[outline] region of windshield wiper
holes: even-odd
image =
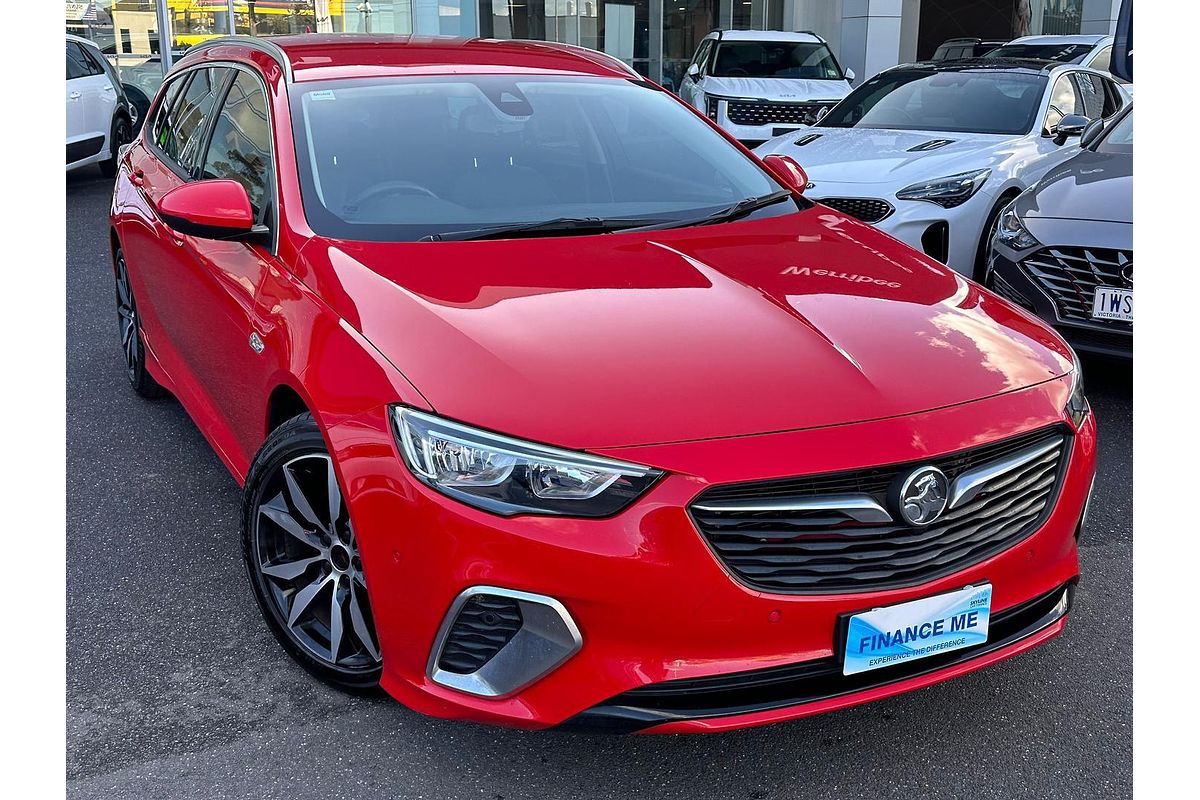
[[[459,241],[504,238],[515,238],[545,234],[558,235],[587,234],[631,229],[643,226],[648,222],[643,218],[609,218],[589,217],[585,218],[559,217],[551,220],[474,228],[430,234],[418,240],[422,242],[431,241]]]
[[[780,190],[764,195],[745,199],[734,204],[702,217],[641,226],[629,230],[633,232],[655,230],[714,224],[732,221],[745,217],[759,209],[779,202],[793,196],[789,190]]]

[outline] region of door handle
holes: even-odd
[[[68,94],[68,100],[77,100],[81,97],[81,93],[77,91],[73,91]]]

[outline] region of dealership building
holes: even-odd
[[[940,42],[957,37],[1004,39],[1027,34],[1112,33],[1121,0],[89,0],[66,3],[66,31],[95,40],[121,71],[123,81],[137,85],[150,95],[170,62],[190,46],[211,37],[230,33],[264,35],[315,32],[362,32],[530,39],[576,44],[613,54],[650,78],[674,89],[703,36],[715,29],[810,30],[825,38],[842,64],[862,79],[893,65],[929,57]],[[166,54],[159,54],[164,37],[172,43]]]

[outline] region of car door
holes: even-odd
[[[193,301],[196,291],[191,259],[184,247],[184,238],[167,226],[156,212],[166,193],[194,178],[211,111],[231,70],[226,67],[196,67],[171,80],[164,93],[145,141],[147,146],[131,151],[131,180],[137,188],[139,202],[121,236],[130,266],[130,275],[147,344],[184,395],[203,397],[203,390],[194,380],[194,354],[203,341],[207,321]]]
[[[183,235],[181,249],[188,262],[186,270],[193,337],[187,338],[185,357],[221,418],[229,425],[243,464],[253,456],[263,433],[262,405],[248,400],[265,396],[264,387],[286,358],[287,344],[278,328],[281,305],[290,294],[288,281],[272,252],[277,223],[276,177],[270,115],[265,86],[259,76],[247,68],[236,68],[220,103],[213,110],[206,146],[199,155],[197,176],[199,180],[226,179],[237,181],[246,189],[257,222],[271,232],[253,241],[219,241]]]
[[[89,159],[102,153],[111,120],[111,108],[115,103],[115,93],[102,67],[89,56],[78,42],[66,41],[67,78],[66,85],[67,128],[67,165]],[[105,88],[111,94],[108,119],[101,121],[106,100]]]

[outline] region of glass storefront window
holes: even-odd
[[[66,32],[94,41],[116,69],[127,96],[137,109],[141,119],[148,110],[150,99],[157,91],[163,76],[161,58],[156,0],[90,0],[78,2],[66,2]]]

